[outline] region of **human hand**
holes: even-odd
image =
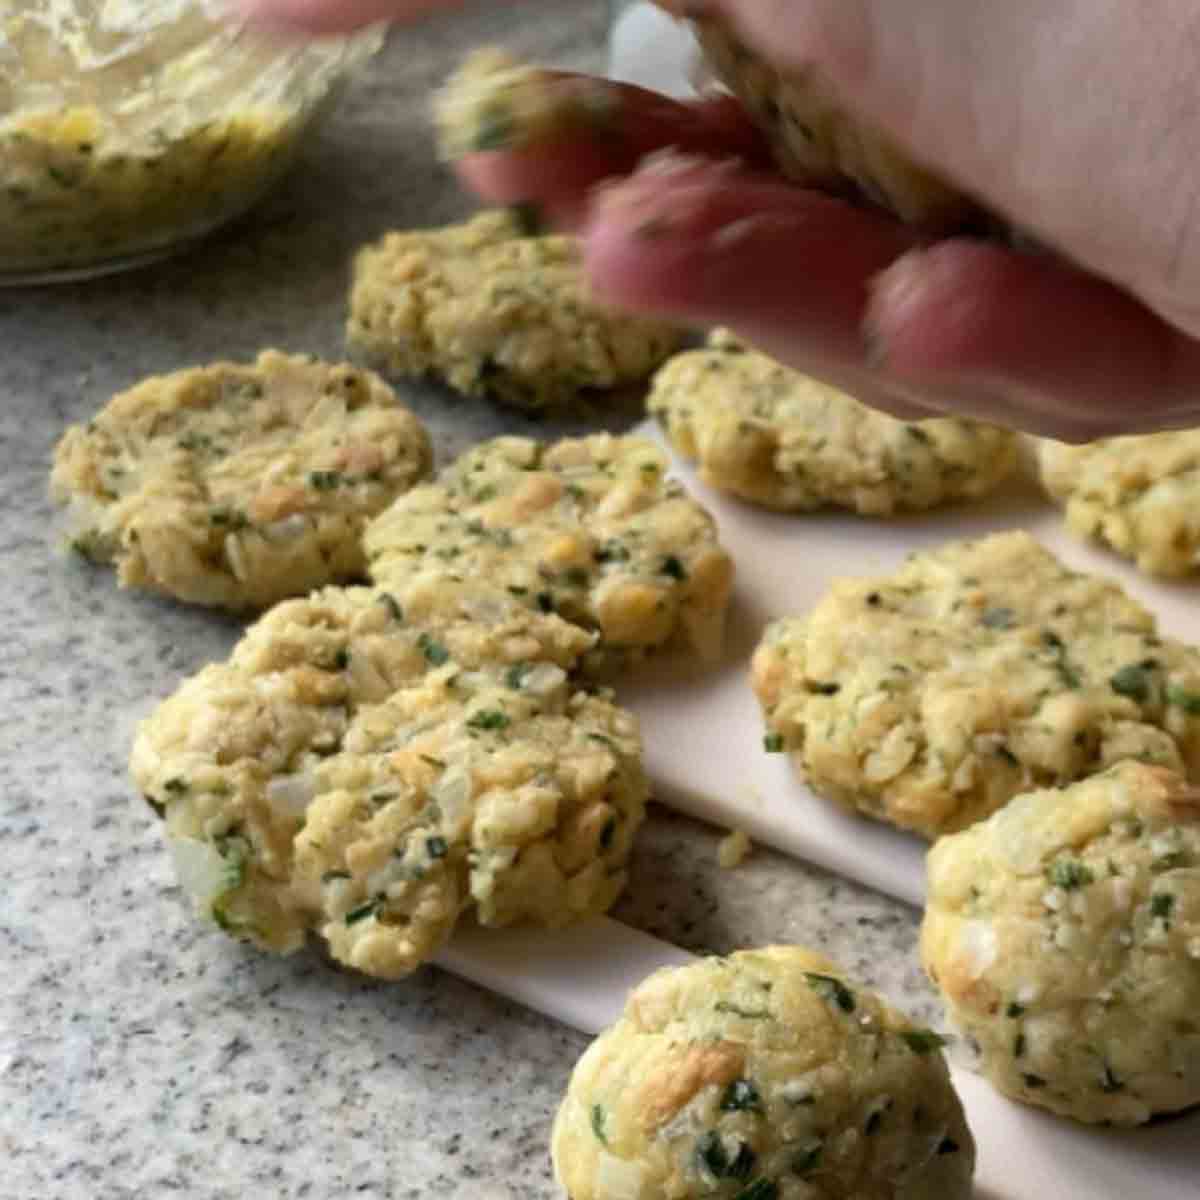
[[[907,417],[955,411],[1069,439],[1200,423],[1200,131],[1192,115],[1200,9],[1184,0],[1161,0],[1153,16],[1118,0],[1008,0],[907,0],[904,6],[873,0],[713,0],[758,51],[785,65],[816,63],[844,100],[936,169],[1077,265],[961,237],[932,244],[885,216],[791,185],[753,166],[751,130],[734,134],[728,111],[715,132],[693,111],[633,89],[621,89],[622,129],[639,132],[618,145],[565,144],[473,155],[459,164],[464,178],[492,203],[539,202],[553,216],[569,215],[582,234],[595,291],[615,304],[703,323],[724,323],[777,357]],[[682,144],[688,154],[637,165],[648,149]],[[318,10],[320,0],[270,0],[271,5]],[[342,0],[342,15],[372,0]],[[730,164],[731,143],[740,142],[741,165]]]

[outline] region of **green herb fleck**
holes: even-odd
[[[601,831],[599,838],[599,846],[602,851],[606,851],[611,848],[614,840],[617,827],[617,821],[615,817],[610,817],[606,822]]]
[[[1172,915],[1176,899],[1174,895],[1166,893],[1157,893],[1152,895],[1150,903],[1150,910],[1153,917],[1168,921]]]
[[[803,1177],[811,1173],[819,1164],[823,1149],[821,1141],[813,1141],[806,1147],[795,1154],[792,1159],[791,1170],[795,1175]]]
[[[448,845],[445,839],[440,836],[431,836],[426,839],[425,847],[428,857],[435,860],[444,858],[448,851]]]
[[[609,540],[593,552],[593,558],[597,563],[620,562],[628,562],[631,556],[629,549],[617,540]]]
[[[1105,1064],[1104,1068],[1103,1077],[1100,1084],[1100,1090],[1107,1094],[1114,1094],[1125,1090],[1125,1085],[1121,1080],[1117,1078],[1108,1064]]]
[[[480,710],[471,716],[466,723],[470,728],[482,730],[502,730],[510,724],[509,716],[498,710]]]
[[[544,591],[538,593],[536,597],[536,601],[538,608],[541,612],[549,614],[555,612],[555,607],[553,595],[549,592]]]
[[[524,680],[533,669],[533,664],[522,662],[510,666],[506,672],[505,677],[506,685],[513,690],[521,690]]]
[[[435,667],[443,665],[450,659],[450,653],[445,646],[431,637],[428,633],[422,632],[416,640],[419,648],[428,662]]]
[[[983,612],[981,619],[983,626],[994,629],[1007,629],[1012,628],[1015,622],[1015,613],[1011,608],[998,606],[987,609]]]
[[[307,475],[310,486],[316,491],[327,491],[335,489],[343,482],[342,474],[335,470],[314,470]]]
[[[515,128],[512,115],[506,108],[497,105],[488,108],[480,113],[471,140],[471,149],[475,152],[499,151],[507,148],[514,138]]]
[[[1076,890],[1094,883],[1094,873],[1084,864],[1074,859],[1058,859],[1047,869],[1047,877],[1051,884],[1064,890]]]
[[[188,791],[190,786],[187,780],[181,777],[176,776],[165,781],[163,785],[165,791],[174,796],[182,795]]]
[[[687,577],[687,572],[685,567],[681,560],[675,555],[668,555],[663,560],[661,568],[662,573],[678,581],[684,581]]]
[[[447,763],[443,760],[433,756],[421,753],[419,756],[425,763],[437,769],[445,769]]]
[[[586,569],[579,567],[571,567],[566,570],[564,574],[565,580],[569,586],[581,588],[586,587],[589,582],[589,575]]]
[[[1006,1016],[1011,1019],[1015,1019],[1021,1017],[1026,1011],[1025,1006],[1014,1001],[1009,1003],[1006,1010]]]
[[[385,592],[379,596],[379,600],[387,609],[391,618],[398,622],[403,622],[403,611],[401,606],[392,594]]]
[[[1189,715],[1200,715],[1200,692],[1194,692],[1177,685],[1173,685],[1167,688],[1166,697],[1168,703],[1183,710]]]
[[[770,1011],[743,1008],[729,1001],[722,1000],[714,1003],[714,1011],[721,1013],[736,1015],[745,1019],[771,1019]]]
[[[375,897],[362,905],[351,910],[345,914],[344,921],[345,926],[351,926],[375,915],[382,902],[381,897]]]
[[[736,1194],[733,1200],[777,1200],[778,1194],[778,1185],[774,1182],[765,1178],[761,1178],[753,1182]]]
[[[1022,1033],[1018,1033],[1014,1039],[1013,1046],[1013,1058],[1021,1058],[1024,1054],[1027,1047],[1026,1036]]]
[[[727,1112],[740,1111],[763,1112],[761,1097],[753,1080],[743,1078],[735,1080],[726,1088],[719,1105],[720,1109]]]
[[[716,1179],[746,1180],[752,1172],[757,1156],[750,1146],[739,1140],[737,1153],[731,1159],[719,1134],[714,1131],[708,1131],[698,1140],[696,1150],[697,1156],[703,1167]]]
[[[939,1050],[947,1045],[946,1039],[931,1030],[925,1029],[901,1031],[900,1036],[906,1044],[914,1053],[923,1055]]]
[[[348,667],[350,660],[350,652],[345,648],[340,648],[335,654],[333,660],[333,665],[336,670],[344,670]]]
[[[1146,662],[1128,664],[1117,671],[1111,676],[1109,682],[1113,692],[1141,703],[1149,699],[1151,691],[1150,672],[1156,664],[1151,659]]]
[[[1054,666],[1064,686],[1072,690],[1077,689],[1081,686],[1081,679],[1077,672],[1067,659],[1066,648],[1060,637],[1052,631],[1044,631],[1042,635],[1043,644],[1051,651],[1054,657]]]
[[[855,1011],[856,1003],[853,992],[839,979],[826,975],[806,972],[805,977],[811,988],[829,1002],[834,1004],[844,1012],[848,1014]]]
[[[777,733],[771,733],[764,736],[763,741],[763,748],[768,753],[779,753],[784,751],[784,739],[782,735]]]
[[[593,1133],[597,1140],[607,1147],[608,1143],[606,1130],[607,1114],[605,1108],[599,1103],[592,1105],[590,1112],[590,1122]]]
[[[815,681],[810,684],[810,691],[815,694],[825,696],[830,696],[838,694],[841,689],[841,685],[833,682],[827,682]]]

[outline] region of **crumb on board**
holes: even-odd
[[[724,870],[732,870],[738,867],[752,852],[753,846],[749,837],[742,829],[734,829],[719,842],[717,855],[719,867]]]

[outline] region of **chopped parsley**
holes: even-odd
[[[784,751],[784,739],[782,735],[777,733],[771,733],[764,736],[763,741],[763,748],[768,753],[779,753]]]
[[[474,729],[491,731],[502,730],[510,724],[510,718],[500,710],[485,710],[474,713],[466,722],[467,726]]]
[[[1113,691],[1140,703],[1147,701],[1151,694],[1151,672],[1159,665],[1153,660],[1147,660],[1141,663],[1131,663],[1121,668],[1110,677],[1109,683]]]
[[[1015,1019],[1020,1017],[1025,1013],[1026,1009],[1024,1005],[1014,1001],[1009,1003],[1006,1010],[1006,1016],[1011,1019]]]
[[[589,577],[587,570],[581,567],[571,567],[566,570],[564,574],[564,579],[569,586],[580,588],[588,587]]]
[[[668,555],[663,560],[661,568],[662,573],[678,581],[682,581],[688,578],[687,570],[681,560],[676,555]]]
[[[1094,883],[1094,873],[1084,864],[1074,859],[1059,859],[1047,868],[1047,878],[1051,884],[1064,890],[1076,890]]]
[[[344,925],[350,926],[374,916],[382,903],[382,897],[375,897],[367,902],[347,912],[344,918]]]
[[[941,1049],[947,1045],[947,1040],[930,1029],[915,1029],[901,1032],[900,1037],[915,1054],[927,1054]]]
[[[344,670],[348,667],[350,659],[350,652],[345,648],[340,648],[335,654],[333,660],[334,669],[339,670]]]
[[[418,638],[417,644],[427,661],[435,667],[443,665],[449,660],[450,654],[445,646],[433,638],[426,632],[422,632]]]
[[[743,1008],[729,1001],[722,1000],[715,1003],[713,1007],[716,1012],[735,1015],[747,1019],[771,1019],[771,1013],[765,1009],[757,1010]]]
[[[499,106],[492,106],[480,113],[471,141],[472,149],[476,152],[498,151],[507,147],[514,137],[514,123],[512,115],[506,108]]]
[[[606,822],[601,831],[599,838],[599,846],[601,850],[606,851],[611,848],[614,840],[617,827],[617,819],[611,816]]]
[[[394,621],[403,622],[403,611],[399,603],[392,594],[385,592],[379,596],[379,602],[383,604],[388,610],[389,614]]]
[[[1176,899],[1174,895],[1166,893],[1157,893],[1152,895],[1150,903],[1150,910],[1153,917],[1168,921],[1173,913]]]
[[[177,796],[187,792],[190,786],[187,780],[181,777],[176,776],[165,781],[163,785],[164,790],[170,794]]]
[[[795,1154],[792,1159],[791,1170],[795,1175],[803,1177],[812,1172],[819,1165],[824,1145],[819,1141],[814,1141],[806,1147]]]
[[[448,851],[448,845],[444,837],[438,836],[431,836],[426,839],[425,845],[427,854],[430,859],[440,859],[445,857]]]
[[[761,1113],[763,1110],[761,1097],[756,1086],[752,1080],[742,1078],[733,1081],[726,1089],[720,1101],[720,1109],[727,1112],[744,1111]]]
[[[760,1178],[750,1184],[735,1195],[734,1200],[777,1200],[778,1194],[778,1185],[774,1182],[765,1178]]]
[[[338,470],[315,470],[308,473],[308,484],[316,491],[328,491],[333,490],[340,486],[343,481],[343,476]]]
[[[1064,686],[1073,690],[1078,689],[1081,685],[1081,679],[1078,673],[1067,659],[1067,654],[1065,645],[1057,633],[1047,630],[1042,633],[1042,642],[1052,654],[1054,659],[1054,666]]]
[[[1166,699],[1169,704],[1180,708],[1189,715],[1200,715],[1200,692],[1192,691],[1173,684],[1167,688]]]
[[[555,605],[553,596],[550,592],[542,591],[537,594],[535,598],[538,609],[542,612],[547,614],[555,612]]]
[[[598,547],[593,553],[593,558],[597,563],[620,562],[626,562],[631,558],[629,549],[617,540],[611,540]]]
[[[757,1156],[751,1147],[744,1142],[739,1141],[736,1155],[730,1157],[719,1134],[714,1131],[708,1131],[699,1138],[696,1148],[697,1158],[710,1175],[717,1179],[729,1179],[746,1180],[752,1172]]]
[[[509,667],[505,675],[505,683],[512,690],[521,690],[525,677],[533,670],[533,664],[522,662]]]
[[[608,1142],[606,1129],[607,1113],[604,1107],[599,1103],[591,1105],[590,1116],[590,1121],[592,1132],[598,1141],[607,1146]]]
[[[826,1000],[848,1014],[855,1011],[856,1003],[853,992],[839,979],[826,975],[806,972],[805,977],[810,987]]]

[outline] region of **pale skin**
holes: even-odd
[[[730,101],[709,101],[690,110],[637,90],[627,92],[624,112],[650,116],[624,149],[568,144],[532,151],[475,155],[458,164],[463,179],[489,203],[538,202],[552,218],[582,233],[592,285],[613,303],[702,323],[725,323],[783,361],[841,384],[871,403],[906,416],[959,412],[1070,440],[1200,424],[1200,0],[1004,0],[710,0],[760,53],[782,64],[815,63],[854,108],[985,204],[1059,253],[1051,259],[964,237],[930,243],[881,214],[795,187],[771,171],[759,140]],[[241,0],[256,19],[326,32],[378,19],[409,20],[452,5],[451,0]],[[683,152],[666,165],[639,166],[645,153],[663,146]]]

